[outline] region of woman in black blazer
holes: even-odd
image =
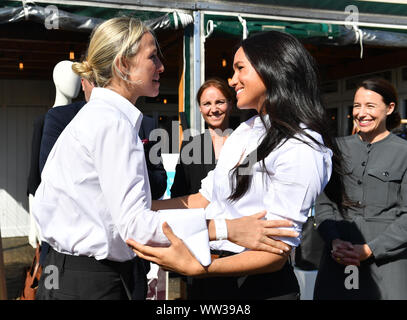
[[[182,142],[180,153],[180,160],[176,167],[176,172],[171,190],[171,198],[197,193],[201,186],[201,180],[205,178],[209,172],[215,168],[216,161],[225,141],[231,132],[229,128],[229,116],[235,99],[234,95],[225,81],[215,78],[206,81],[199,89],[197,95],[197,101],[199,105],[200,111],[207,125],[205,132]]]

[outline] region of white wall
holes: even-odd
[[[55,93],[54,84],[50,81],[0,80],[0,219],[1,233],[2,237],[28,236],[30,222],[29,213],[27,191],[27,180],[29,171],[31,150],[31,142],[33,130],[33,123],[36,117],[46,112],[49,107],[53,104]]]

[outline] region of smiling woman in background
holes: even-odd
[[[316,217],[320,232],[326,243],[315,285],[314,299],[407,299],[407,142],[389,131],[400,125],[400,116],[397,110],[397,93],[393,86],[384,79],[376,78],[363,81],[358,87],[354,97],[353,114],[358,134],[337,139],[344,155],[345,167],[348,174],[344,176],[345,189],[349,198],[359,205],[341,211],[336,203],[324,193],[318,198],[316,206]],[[351,287],[345,278],[352,276],[344,270],[347,265],[354,265],[358,267]],[[336,188],[330,182],[326,189]]]
[[[230,133],[229,126],[229,116],[234,103],[235,97],[226,82],[220,79],[214,78],[206,81],[200,88],[197,94],[197,100],[200,111],[207,125],[208,129],[203,133],[188,140],[183,142],[180,151],[180,161],[176,167],[176,172],[171,190],[171,198],[197,193],[201,186],[201,180],[205,178],[209,172],[214,169],[222,147]],[[183,161],[187,159],[192,159],[193,162]]]

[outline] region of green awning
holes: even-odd
[[[255,3],[259,5],[264,5],[286,7],[303,9],[326,10],[341,12],[345,11],[345,7],[352,5],[357,7],[360,13],[386,15],[403,16],[407,16],[407,4],[389,2],[385,0],[381,1],[350,0],[289,0],[291,1],[283,0],[256,0]],[[235,0],[224,0],[223,2],[233,5],[237,5]],[[246,2],[254,3],[254,1],[239,1],[240,4]]]
[[[407,30],[386,30],[375,28],[360,28],[360,31],[337,24],[317,23],[290,22],[249,18],[244,17],[246,27],[249,35],[270,30],[275,30],[288,33],[304,41],[316,44],[337,45],[348,45],[360,43],[360,37],[362,37],[362,44],[371,45],[395,47],[407,47]],[[204,24],[207,31],[212,26],[213,30],[212,34],[215,35],[237,37],[242,37],[243,33],[243,25],[237,16],[229,16],[205,14]]]
[[[289,33],[299,38],[308,38],[321,37],[332,38],[340,35],[340,29],[338,25],[315,23],[305,23],[285,22],[270,20],[266,20],[245,18],[246,22],[246,26],[249,34],[271,30],[276,30]],[[223,16],[206,14],[204,22],[206,27],[209,21],[213,21],[214,34],[227,34],[235,36],[241,36],[243,33],[243,26],[237,16]]]

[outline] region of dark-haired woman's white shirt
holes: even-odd
[[[205,210],[207,219],[222,218],[233,219],[267,210],[266,219],[288,219],[294,222],[294,230],[300,232],[303,224],[306,220],[310,208],[329,180],[332,171],[331,150],[325,147],[321,147],[304,135],[298,137],[309,144],[293,139],[289,139],[283,143],[265,158],[265,168],[268,174],[264,170],[260,162],[254,161],[252,182],[246,194],[240,199],[234,202],[228,200],[232,190],[230,180],[232,169],[259,146],[266,133],[265,127],[259,116],[254,116],[239,126],[226,141],[221,151],[216,168],[202,181],[200,193],[211,202]],[[212,249],[240,252],[246,249],[226,240],[221,241],[212,241],[210,245]],[[300,236],[296,238],[277,238],[292,246],[299,246]],[[319,142],[323,143],[321,135],[313,131],[306,129],[307,133]],[[269,127],[270,121],[265,115],[265,122]],[[241,174],[247,174],[244,170]]]
[[[81,255],[117,261],[131,260],[135,255],[125,242],[129,237],[139,242],[154,245],[168,244],[168,240],[162,231],[162,222],[171,220],[170,216],[163,217],[155,212],[151,211],[151,195],[143,145],[138,135],[142,117],[141,112],[125,98],[111,90],[103,88],[94,88],[90,100],[79,112],[61,134],[50,153],[42,173],[42,181],[35,194],[33,214],[40,230],[41,238],[59,252],[72,255]],[[192,222],[187,218],[183,220],[177,219],[179,226],[191,232],[202,232],[202,225],[206,229],[205,216],[202,209],[202,215],[196,214]]]

